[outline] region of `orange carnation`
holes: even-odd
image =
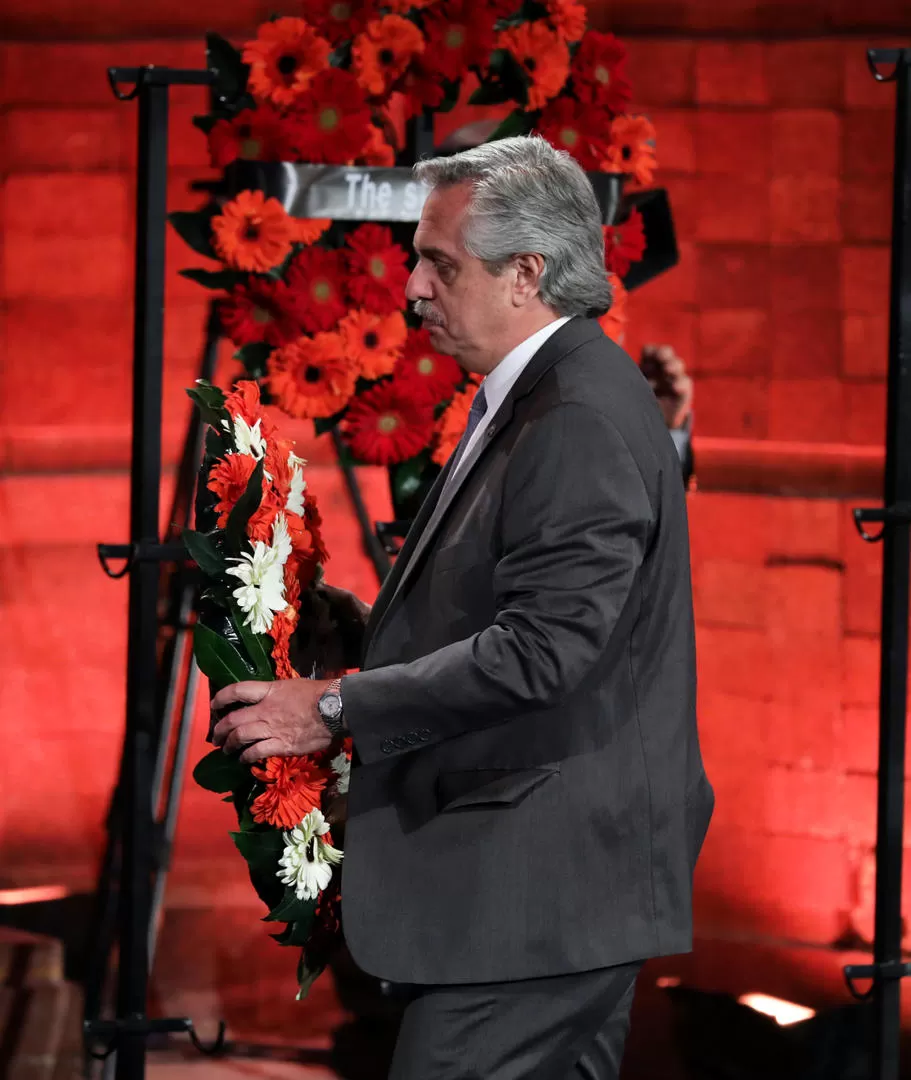
[[[263,767],[251,767],[252,774],[266,785],[266,789],[252,803],[250,808],[253,820],[289,830],[297,826],[312,809],[320,806],[322,792],[333,777],[332,771],[317,764],[312,758],[303,756],[266,758]]]
[[[243,191],[223,206],[222,213],[212,219],[213,241],[218,256],[231,268],[245,271],[266,272],[282,262],[290,252],[294,233],[292,222],[281,203],[276,198],[266,198],[262,191]]]
[[[623,344],[628,317],[626,309],[628,293],[620,278],[615,274],[609,274],[609,280],[612,288],[613,298],[611,306],[607,313],[601,316],[598,321],[605,334],[619,345]]]
[[[369,379],[376,379],[392,373],[407,338],[407,328],[403,313],[399,310],[383,316],[364,310],[354,310],[341,320],[338,328],[343,341],[347,357],[359,370],[360,374]]]
[[[297,418],[328,418],[346,406],[354,392],[357,374],[356,369],[346,358],[341,337],[335,333],[323,332],[311,338],[303,337],[287,346],[273,351],[267,361],[268,371],[267,382],[279,405],[284,411]]]
[[[497,47],[508,50],[522,67],[529,81],[527,96],[527,106],[529,110],[538,110],[562,90],[570,71],[570,56],[566,41],[543,21],[539,20],[510,28],[501,32],[497,39]]]
[[[655,153],[655,127],[644,117],[622,115],[616,117],[611,123],[611,141],[607,155],[607,161],[601,167],[602,171],[623,172],[632,176],[639,184],[649,184],[653,178],[653,172],[657,165]]]
[[[394,83],[402,76],[414,57],[422,53],[425,46],[424,37],[414,23],[399,15],[391,14],[368,23],[365,31],[356,37],[352,46],[353,70],[361,86],[372,96],[381,97],[389,93]]]
[[[270,101],[279,106],[289,106],[306,90],[315,74],[329,67],[330,43],[323,38],[302,18],[283,17],[261,24],[256,40],[246,43],[243,52],[243,61],[250,65],[248,85],[253,96],[261,101]]]
[[[435,442],[432,459],[436,464],[443,466],[455,450],[463,435],[467,425],[470,409],[478,388],[476,384],[470,382],[467,387],[455,395],[452,401],[437,421],[434,432]]]

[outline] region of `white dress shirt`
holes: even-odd
[[[486,401],[486,411],[476,427],[458,460],[449,480],[456,476],[469,456],[476,443],[482,438],[487,424],[494,416],[524,369],[545,342],[573,316],[563,316],[548,324],[513,348],[484,379],[481,384],[484,390]]]

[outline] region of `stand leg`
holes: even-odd
[[[131,1018],[146,1016],[148,970],[148,934],[154,825],[152,809],[152,787],[157,711],[154,691],[157,681],[157,609],[160,566],[156,560],[137,560],[130,570],[127,678],[127,721],[124,748],[123,847],[120,894],[120,941],[117,1016]],[[131,480],[131,541],[157,544],[159,536],[159,488],[161,465],[161,416],[166,207],[168,88],[149,81],[139,82],[139,115],[134,355],[132,475]],[[117,1041],[116,1080],[144,1080],[146,1035],[124,1030]]]
[[[902,925],[901,909],[909,604],[909,532],[911,524],[907,518],[886,522],[883,533],[879,772],[874,963],[900,970]],[[897,93],[887,420],[884,504],[887,508],[911,504],[911,50],[903,50],[896,66]],[[875,1076],[881,1080],[898,1080],[901,977],[894,974],[874,981],[876,1039]]]

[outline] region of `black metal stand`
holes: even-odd
[[[909,633],[909,562],[911,555],[911,50],[870,50],[866,57],[876,80],[896,83],[896,111],[890,325],[884,509],[855,509],[854,522],[865,541],[883,543],[880,704],[874,953],[873,964],[846,966],[845,978],[854,997],[873,999],[875,1030],[874,1077],[878,1080],[898,1080],[900,1073],[900,981],[911,973],[911,965],[902,961],[901,887],[902,883],[904,784]],[[871,987],[862,993],[853,986],[856,979],[872,979]],[[881,522],[880,532],[870,535],[863,527],[867,522]],[[895,64],[891,74],[883,77],[877,65]]]
[[[155,821],[156,789],[165,774],[157,763],[163,730],[157,610],[160,592],[160,563],[184,559],[181,545],[159,541],[159,493],[161,477],[161,418],[168,124],[168,88],[172,85],[208,85],[212,80],[211,72],[145,67],[108,71],[113,92],[121,100],[139,99],[134,334],[133,423],[129,545],[99,545],[99,554],[106,571],[115,576],[130,575],[129,597],[126,725],[119,782],[109,817],[110,840],[101,875],[112,879],[119,866],[119,888],[99,889],[100,933],[102,953],[92,973],[96,981],[87,986],[84,1030],[88,1046],[94,1039],[105,1042],[104,1056],[115,1054],[117,1080],[141,1080],[145,1074],[146,1040],[152,1032],[185,1031],[202,1050],[189,1018],[151,1019],[146,1015],[154,868],[160,860],[161,832]],[[99,1018],[111,941],[109,924],[113,910],[119,915],[116,1017],[110,1021]],[[127,563],[116,575],[107,568],[107,557],[124,557]],[[122,95],[119,84],[132,83],[135,89]],[[223,1039],[222,1026],[215,1049]]]

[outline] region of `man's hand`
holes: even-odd
[[[300,608],[300,631],[293,635],[290,644],[290,658],[293,665],[301,674],[308,675],[315,670],[321,673],[339,673],[359,665],[365,628],[371,609],[352,593],[343,589],[323,584],[302,592]]]
[[[333,741],[318,712],[317,703],[330,681],[301,678],[269,682],[241,682],[227,687],[216,694],[211,703],[214,721],[219,712],[238,703],[244,705],[217,719],[213,731],[213,742],[227,753],[235,753],[241,750],[240,759],[246,765],[271,756],[292,756],[309,754],[327,748]]]
[[[683,361],[670,345],[645,345],[642,350],[640,368],[652,387],[669,429],[679,428],[684,424],[692,411],[693,399],[693,381],[687,374]]]

